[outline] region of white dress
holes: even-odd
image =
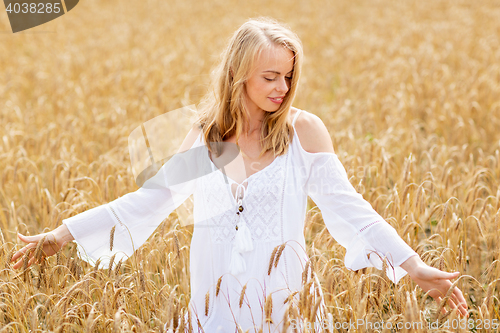
[[[388,256],[387,276],[396,284],[406,273],[399,265],[416,254],[399,236],[395,230],[357,193],[348,180],[344,167],[335,153],[310,153],[303,150],[296,132],[286,154],[278,156],[272,163],[237,186],[237,193],[242,197],[239,204],[230,189],[230,183],[235,183],[216,167],[210,159],[201,134],[188,152],[176,155],[163,166],[158,174],[146,182],[140,189],[108,203],[63,220],[79,246],[81,258],[91,263],[102,257],[104,265],[111,255],[116,254],[116,261],[131,256],[148,238],[166,217],[192,194],[194,202],[194,227],[190,250],[191,299],[190,304],[195,332],[198,318],[205,332],[236,332],[236,322],[243,330],[258,331],[264,321],[264,306],[268,295],[272,293],[273,308],[272,313],[273,324],[264,323],[264,331],[279,331],[285,308],[284,301],[292,291],[301,290],[302,274],[307,258],[305,250],[304,225],[308,195],[312,198],[319,208],[327,228],[336,241],[346,248],[345,266],[353,270],[369,267],[383,268],[379,257]],[[286,244],[278,262],[268,275],[269,261],[274,248],[281,244]],[[109,248],[109,231],[116,225],[113,252]],[[240,295],[245,284],[246,288],[243,306],[239,306]],[[209,295],[208,316],[205,310],[205,298],[208,291]],[[216,297],[216,285],[222,275],[220,290]],[[293,125],[302,110],[298,110],[293,121]],[[244,208],[237,215],[239,205]],[[379,255],[367,255],[374,251]]]

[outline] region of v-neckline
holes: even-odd
[[[262,169],[256,172],[249,176],[240,183],[237,182],[230,177],[225,173],[222,172],[220,168],[218,168],[212,160],[210,156],[210,152],[207,148],[207,157],[210,162],[213,168],[214,168],[230,181],[229,193],[233,199],[237,200],[236,196],[237,196],[238,187],[241,186],[245,187],[245,197],[250,185],[249,179],[263,172],[267,169],[271,167],[276,163],[279,158],[283,158],[289,154],[291,149],[292,144],[289,144],[287,148],[287,152],[274,158],[274,160],[268,165]],[[302,110],[298,109],[297,110],[292,121],[292,126],[294,130],[293,137],[292,135],[292,140],[295,140],[295,136],[299,137],[296,132],[295,125],[295,121],[298,115]],[[232,184],[236,184],[237,186],[235,194],[233,196],[232,188]],[[198,136],[204,138],[201,132]],[[206,144],[202,138],[201,143]],[[247,181],[247,186],[242,185]]]
[[[207,151],[207,156],[211,164],[215,169],[223,174],[223,176],[227,177],[231,182],[237,185],[237,186],[242,185],[246,182],[248,183],[247,186],[247,189],[250,183],[247,181],[254,176],[264,171],[269,168],[274,164],[275,164],[278,159],[279,158],[283,157],[289,153],[290,147],[288,147],[287,152],[274,158],[272,162],[262,169],[252,174],[246,178],[240,183],[237,182],[230,177],[225,173],[224,173],[220,170],[222,169],[217,167],[211,159],[208,150]]]

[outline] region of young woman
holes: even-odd
[[[52,255],[69,241],[75,240],[83,250],[82,257],[89,262],[116,254],[116,260],[130,256],[152,233],[161,222],[190,195],[194,195],[194,228],[190,250],[191,297],[192,325],[198,328],[198,320],[205,332],[234,332],[239,327],[245,330],[281,331],[281,322],[289,304],[295,302],[295,298],[284,304],[290,294],[302,288],[302,274],[307,261],[303,229],[306,211],[307,196],[311,197],[320,209],[327,228],[335,239],[346,248],[345,265],[353,271],[372,266],[382,269],[382,258],[388,258],[387,276],[396,284],[407,272],[416,283],[440,302],[460,272],[447,273],[426,265],[386,221],[354,189],[349,182],[345,170],[334,152],[330,135],[319,117],[291,106],[299,80],[303,55],[300,39],[287,28],[268,18],[247,20],[233,35],[213,76],[212,89],[207,96],[195,125],[188,134],[177,154],[138,190],[111,202],[64,220],[61,226],[49,233],[32,236],[18,235],[27,244],[13,256],[14,262],[43,238],[45,255]],[[462,315],[467,315],[467,306],[461,291],[455,287],[448,303],[451,308],[458,308]],[[115,227],[113,251],[109,249],[109,233]],[[20,259],[13,267],[19,268],[22,264]],[[265,307],[274,304],[272,311]]]

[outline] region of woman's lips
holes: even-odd
[[[273,103],[280,104],[283,102],[283,98],[285,97],[279,97],[273,98],[269,97],[269,98]]]

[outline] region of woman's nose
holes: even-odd
[[[289,88],[288,86],[287,79],[285,78],[279,80],[279,83],[276,89],[277,90],[281,92],[287,93],[285,92],[287,92]]]

